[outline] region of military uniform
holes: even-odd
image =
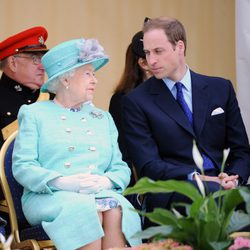
[[[24,86],[10,78],[3,73],[0,80],[0,130],[1,128],[0,136],[0,148],[4,142],[2,130],[5,127],[16,120],[19,109],[23,104],[30,104],[36,102],[40,94],[40,90],[33,90],[29,88]],[[0,192],[0,200],[4,199],[3,198],[3,194],[1,189]],[[50,100],[53,96],[50,93]]]
[[[4,142],[2,131],[3,128],[11,123],[17,119],[17,114],[21,105],[35,102],[38,98],[40,91],[38,90],[34,91],[20,84],[7,76],[3,73],[0,80],[0,126],[1,130],[0,135],[0,148]],[[4,198],[2,191],[0,189],[0,200],[3,200]],[[1,217],[7,219],[6,214],[1,212]],[[7,228],[7,233],[9,230]]]
[[[25,86],[20,83],[9,77],[4,73],[9,69],[10,74],[13,70],[9,68],[8,63],[1,64],[2,76],[0,76],[0,145],[0,149],[4,142],[12,132],[18,129],[17,117],[20,107],[24,104],[30,104],[42,99],[48,99],[49,95],[41,97],[40,90],[33,90]],[[32,55],[37,53],[42,54],[46,53],[48,50],[45,44],[45,42],[48,36],[47,30],[41,26],[36,26],[13,35],[4,40],[0,42],[0,63],[4,60],[11,56],[17,56],[21,53],[31,53]],[[4,205],[4,198],[1,188],[0,191],[0,203]],[[9,221],[7,214],[3,212],[0,212],[1,216]],[[31,57],[33,61],[33,64],[38,65],[40,61],[37,62]],[[7,223],[6,232],[9,233],[9,223]]]
[[[1,130],[3,128],[12,122],[17,119],[17,114],[21,105],[34,103],[38,98],[40,91],[38,90],[31,90],[31,89],[24,86],[10,78],[3,73],[1,78],[0,81],[0,126]],[[0,147],[1,147],[4,141],[3,136],[1,131],[0,142]]]
[[[13,130],[17,129],[17,123],[14,127],[12,123],[17,119],[17,114],[21,105],[26,104],[30,104],[34,102],[38,99],[41,90],[33,90],[26,87],[7,76],[4,72],[0,79],[0,129],[1,127],[0,136],[0,148],[4,141],[9,135]],[[48,36],[47,30],[44,27],[38,26],[31,28],[9,37],[0,43],[0,61],[4,60],[10,56],[15,56],[20,53],[46,53],[48,50],[45,44],[45,42]],[[11,130],[10,128],[2,130],[4,128],[11,123]],[[4,71],[5,73],[4,69],[0,69]]]

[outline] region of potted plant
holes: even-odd
[[[144,194],[149,192],[153,193],[164,192],[168,193],[173,192],[177,192],[188,197],[192,201],[191,204],[181,204],[184,206],[186,213],[185,215],[179,213],[175,208],[175,204],[173,204],[172,210],[157,208],[151,213],[139,212],[142,216],[146,216],[153,222],[157,223],[160,226],[151,227],[135,235],[135,237],[139,237],[143,239],[164,239],[171,238],[178,242],[192,246],[194,250],[227,250],[234,240],[229,235],[238,231],[246,226],[250,225],[250,190],[246,187],[239,187],[235,189],[227,190],[220,190],[212,194],[206,195],[204,185],[197,175],[196,179],[199,189],[195,188],[192,184],[185,181],[168,180],[164,181],[154,181],[146,177],[141,179],[132,187],[126,189],[124,195],[133,194]],[[203,171],[203,160],[194,142],[193,151],[193,155],[196,165]],[[225,150],[221,169],[222,173],[229,151]],[[236,209],[241,203],[245,203],[246,211],[241,211]]]

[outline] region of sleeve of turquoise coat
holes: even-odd
[[[130,181],[131,173],[131,171],[126,162],[123,161],[122,158],[121,152],[119,148],[118,141],[118,132],[112,117],[111,117],[110,113],[107,112],[109,121],[109,126],[110,130],[109,132],[111,136],[112,154],[112,158],[110,163],[105,173],[105,176],[109,177],[113,183],[114,185],[114,189],[118,192],[122,193],[128,185]]]
[[[53,194],[52,190],[47,184],[47,182],[57,177],[61,176],[61,174],[55,171],[43,168],[40,164],[38,160],[38,152],[39,128],[39,124],[37,124],[35,117],[28,105],[23,105],[20,109],[18,114],[19,130],[18,134],[15,141],[13,155],[13,163],[12,167],[13,171],[13,174],[16,179],[24,188],[33,192],[42,193],[48,193]]]

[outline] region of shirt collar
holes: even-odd
[[[185,74],[181,80],[178,82],[181,82],[187,90],[191,92],[191,79],[190,70],[188,66],[186,64],[187,70]],[[163,80],[167,86],[170,90],[171,91],[172,91],[176,82],[175,82],[172,80],[168,78],[163,78]]]

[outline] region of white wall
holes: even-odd
[[[249,139],[250,137],[250,0],[236,0],[236,68],[237,90],[237,94],[241,110],[246,127]]]

